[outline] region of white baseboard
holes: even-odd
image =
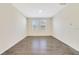
[[[16,44],[22,40],[26,37],[28,36],[24,35],[21,39],[19,39],[11,45],[5,49],[1,52],[0,51],[0,55],[9,49]]]
[[[77,53],[78,54],[79,54],[79,50],[75,48],[66,42],[62,40],[61,39],[60,37],[53,35],[51,35],[60,41],[64,43],[74,49]]]

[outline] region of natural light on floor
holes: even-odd
[[[46,53],[47,51],[46,52],[47,48],[47,40],[43,39],[36,39],[32,41],[32,49],[33,53],[40,53],[38,52],[42,53]]]

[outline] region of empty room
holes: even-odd
[[[79,3],[0,3],[0,55],[79,55]]]

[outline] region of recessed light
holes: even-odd
[[[42,10],[37,11],[40,13],[41,13],[44,11]]]

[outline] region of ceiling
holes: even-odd
[[[18,10],[24,14],[24,16],[29,17],[52,17],[63,8],[67,5],[66,4],[52,3],[13,3],[13,7],[14,5]]]

